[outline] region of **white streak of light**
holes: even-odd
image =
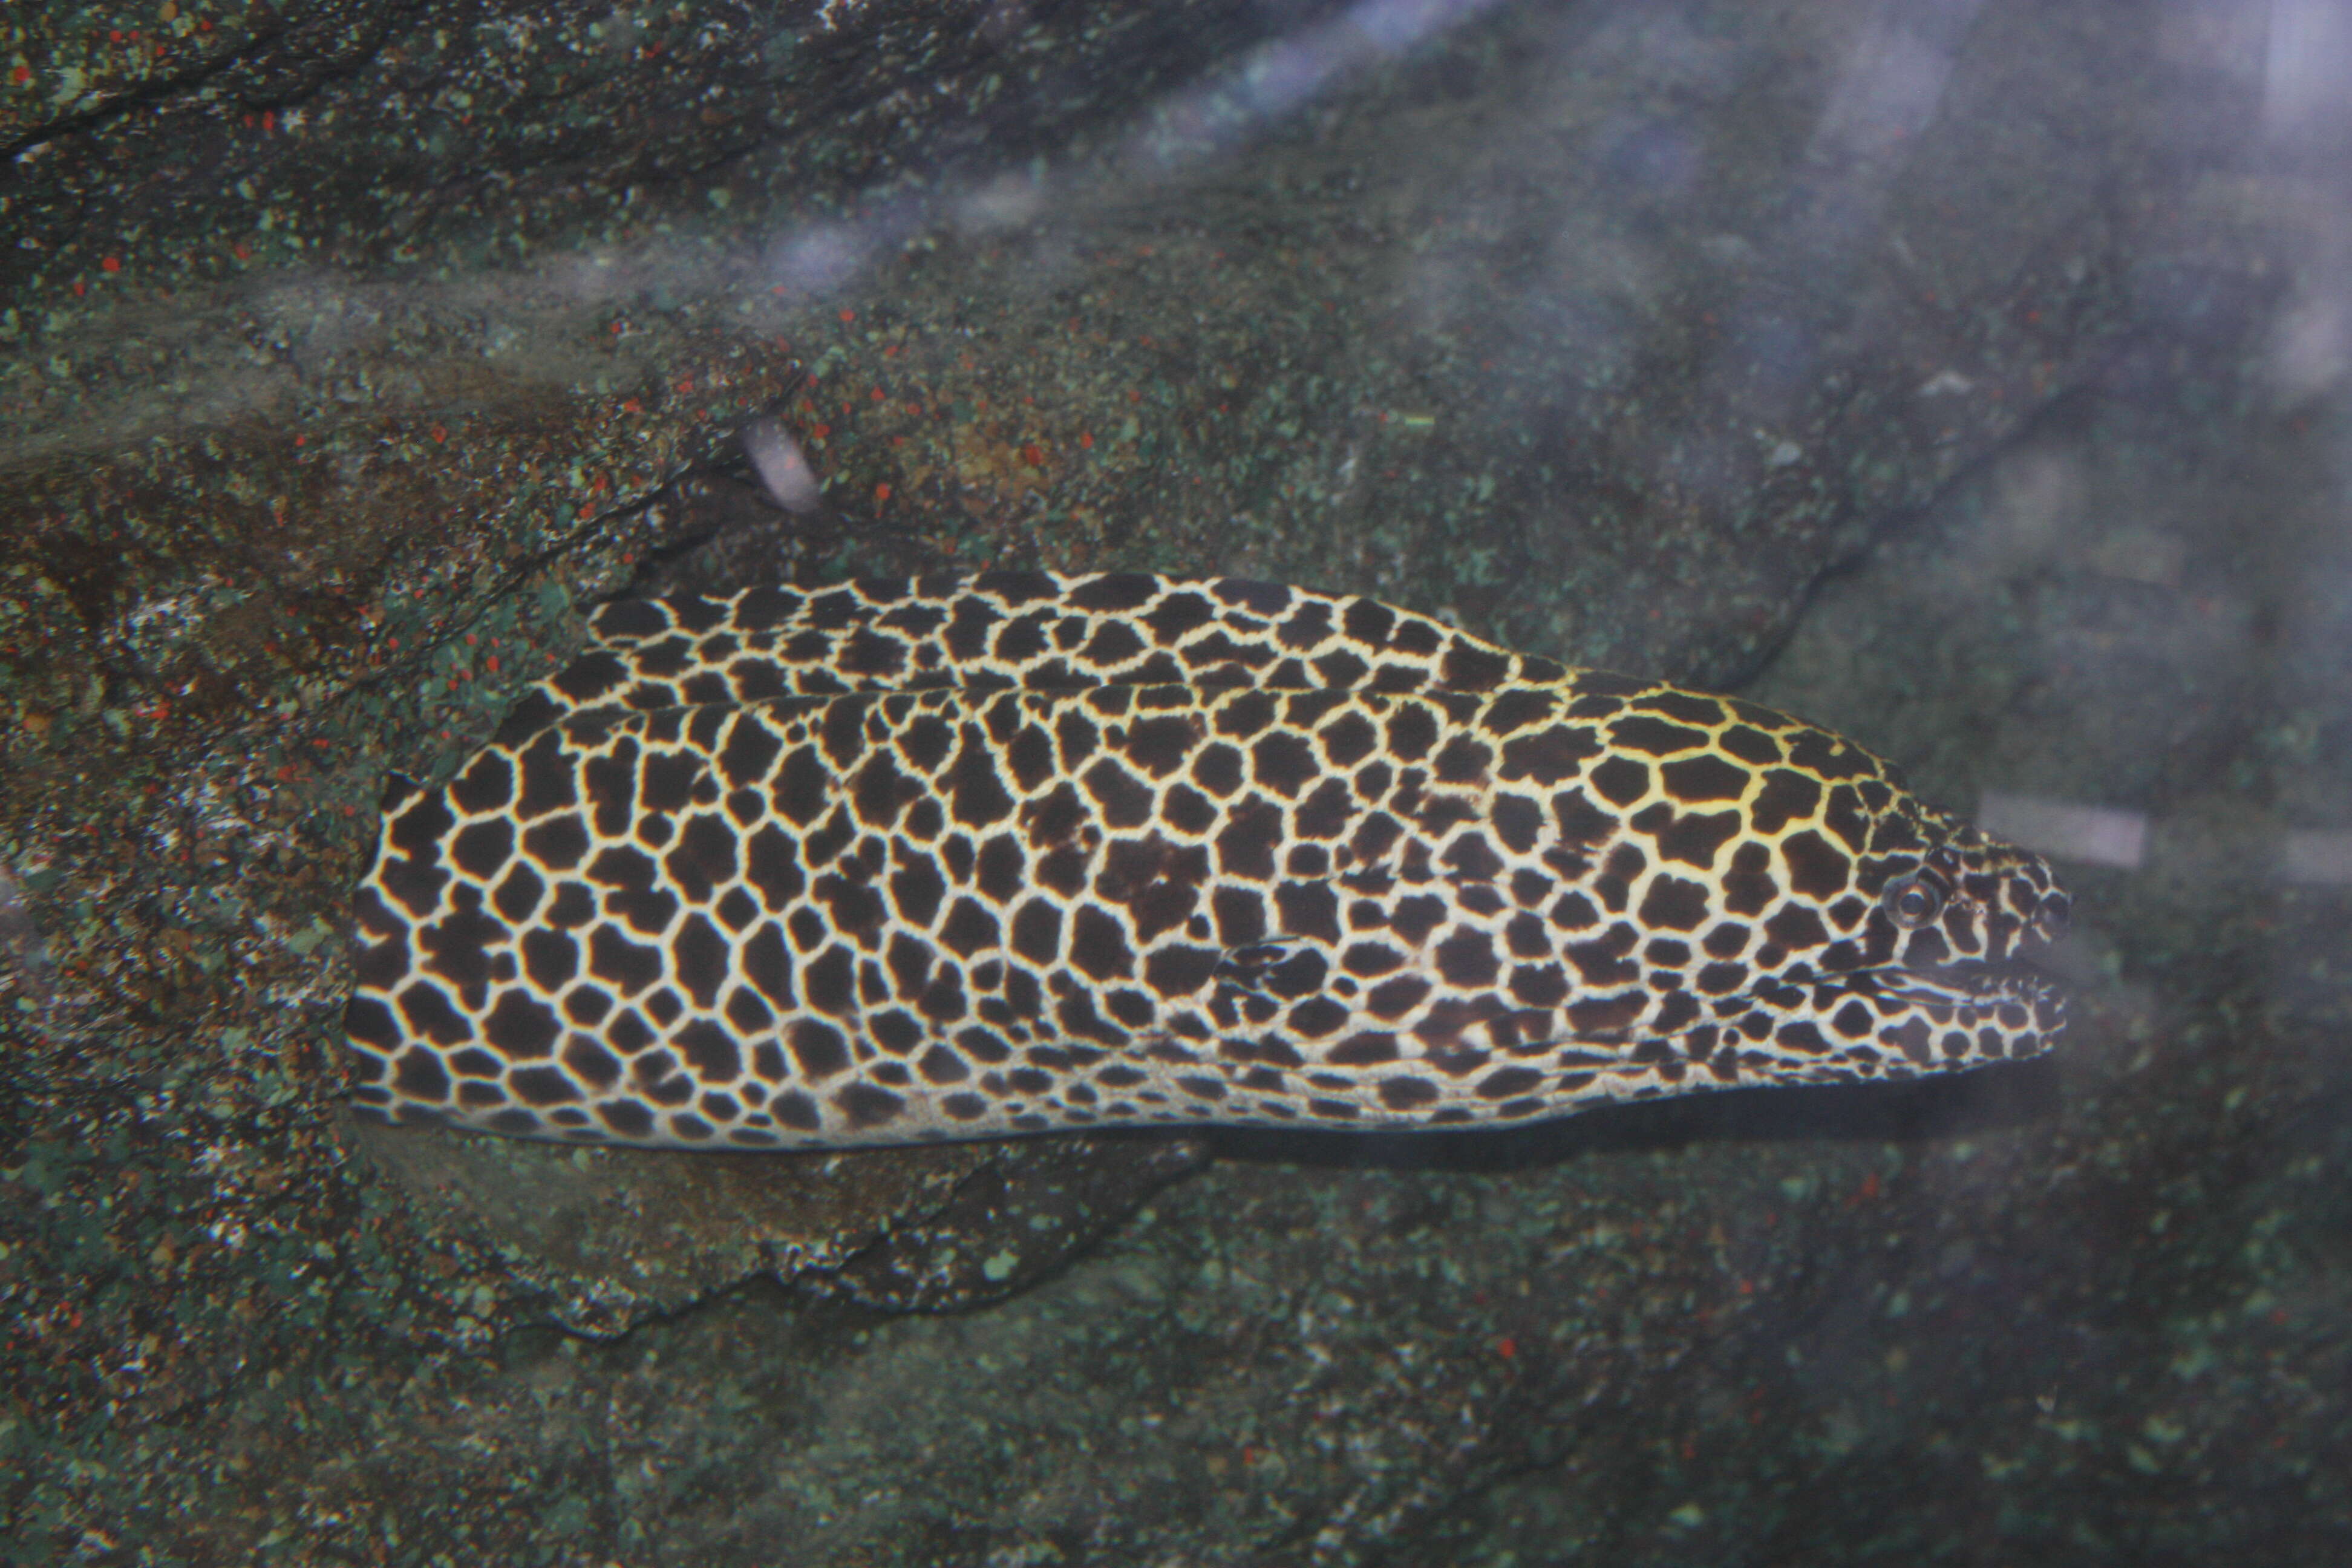
[[[2282,881],[2315,884],[2352,884],[2352,831],[2341,830],[2290,831],[2280,847],[2278,872]]]
[[[2143,813],[2062,802],[2042,797],[1986,791],[1981,798],[1976,822],[1988,834],[2059,858],[2130,869],[2140,866],[2146,850],[2148,823]]]
[[[2264,127],[2275,140],[2311,140],[2341,121],[2344,104],[2343,85],[2352,68],[2352,21],[2337,0],[2272,0],[2268,9],[2268,39],[2263,110]]]

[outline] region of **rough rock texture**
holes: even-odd
[[[2347,799],[2341,125],[2310,118],[2254,7],[1585,5],[1015,5],[174,4],[22,4],[1,19],[0,609],[0,1553],[16,1562],[1077,1563],[1781,1562],[2341,1561],[2347,1550],[2344,889],[2321,874]],[[1239,572],[1379,593],[1538,653],[1723,684],[1801,630],[1761,692],[1904,761],[1949,805],[1990,789],[2151,813],[2140,870],[2083,868],[2076,1026],[2060,1065],[1911,1095],[1726,1097],[1478,1141],[1248,1142],[1117,1223],[1195,1151],[1109,1139],[753,1164],[355,1135],[337,1107],[346,903],[383,773],[446,771],[577,637],[578,605],[631,584],[992,563]],[[776,405],[831,482],[832,519],[779,528],[749,490],[735,427]]]

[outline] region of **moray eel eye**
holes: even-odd
[[[1896,923],[1906,929],[1917,929],[1937,919],[1944,908],[1946,900],[1940,890],[1915,875],[1899,879],[1888,885],[1882,895],[1882,906]]]

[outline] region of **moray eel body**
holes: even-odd
[[[1899,1079],[2039,1054],[2063,1025],[2055,990],[2009,961],[2063,929],[2068,900],[2039,858],[1985,839],[1911,795],[1889,764],[1832,733],[1744,702],[1519,657],[1378,602],[1238,581],[1001,574],[607,605],[593,620],[597,647],[535,691],[447,784],[387,800],[378,856],[357,900],[363,943],[348,1024],[362,1113],[578,1142],[712,1148],[832,1147],[1159,1122],[1411,1129],[1538,1119],[1611,1100],[1734,1086]]]

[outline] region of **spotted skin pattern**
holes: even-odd
[[[1519,657],[1375,601],[1239,581],[999,574],[608,605],[592,621],[596,647],[530,696],[448,784],[387,799],[379,854],[357,900],[362,946],[348,1025],[362,1113],[579,1142],[707,1148],[837,1147],[1155,1122],[1417,1128],[1536,1120],[1597,1103],[1722,1087],[1901,1079],[2039,1054],[2063,1025],[2058,993],[2010,961],[2063,930],[2068,900],[2039,858],[1984,838],[1911,796],[1889,764],[1835,735],[1748,703]]]

